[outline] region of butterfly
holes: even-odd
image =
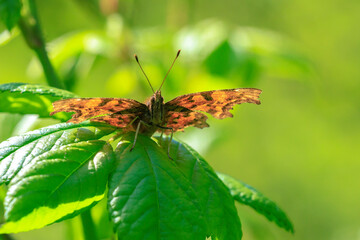
[[[201,128],[209,127],[206,121],[207,117],[203,112],[207,113],[218,119],[222,119],[234,116],[229,112],[236,104],[248,103],[260,104],[259,96],[262,90],[254,88],[241,88],[207,91],[188,94],[179,96],[165,103],[160,90],[167,76],[180,53],[179,50],[159,89],[155,91],[140,64],[136,54],[135,57],[150,86],[153,91],[153,95],[144,103],[131,99],[121,98],[73,98],[60,100],[53,102],[53,111],[50,115],[60,112],[74,112],[71,119],[67,122],[78,123],[87,120],[95,122],[103,122],[122,129],[122,133],[133,131],[135,132],[135,137],[132,149],[134,148],[138,133],[151,136],[157,131],[167,134],[171,134],[171,140],[174,132],[181,131],[190,126]],[[170,158],[168,149],[168,157]]]

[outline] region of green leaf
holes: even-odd
[[[0,0],[0,18],[4,23],[6,27],[10,30],[16,25],[20,17],[20,13],[22,5],[20,0]]]
[[[4,31],[0,33],[0,46],[2,46],[6,44],[19,35],[20,31],[16,28],[15,28],[10,31],[8,30],[4,30]]]
[[[218,177],[211,167],[208,164],[194,149],[184,143],[173,140],[171,143],[170,154],[179,168],[191,183],[197,194],[201,204],[203,212],[206,218],[208,227],[207,232],[207,236],[211,236],[212,238],[221,240],[232,239],[232,240],[241,239],[242,234],[240,221],[235,207],[233,198],[230,194],[229,190]],[[169,143],[169,138],[159,139],[159,143],[166,151]]]
[[[86,76],[92,68],[96,56],[102,56],[109,57],[113,56],[114,47],[119,47],[107,37],[105,32],[101,30],[85,30],[81,31],[71,32],[56,39],[48,44],[51,46],[48,50],[49,56],[54,67],[65,82],[70,80],[68,78],[75,77],[77,78]],[[37,58],[34,57],[31,61],[28,68],[32,77],[38,78],[43,75],[43,70],[41,65]]]
[[[282,35],[275,32],[254,28],[245,27],[238,27],[233,30],[231,36],[228,38],[231,45],[236,52],[240,61],[238,68],[240,70],[240,74],[247,78],[246,73],[249,72],[252,78],[244,79],[249,83],[257,78],[264,73],[271,77],[292,79],[302,79],[311,75],[312,73],[312,63],[302,53],[297,50],[296,45]]]
[[[10,138],[6,141],[0,143],[0,184],[7,183],[19,172],[22,167],[24,167],[30,163],[36,158],[49,151],[55,150],[68,144],[97,139],[109,134],[114,131],[114,128],[100,124],[96,124],[87,122],[76,124],[59,124],[50,126],[21,135]]]
[[[222,76],[227,74],[233,69],[237,62],[236,55],[235,51],[234,50],[227,40],[225,40],[216,47],[205,60],[204,62],[206,67],[207,67],[208,72],[212,73],[213,74]]]
[[[219,177],[225,184],[230,190],[232,195],[235,200],[241,203],[249,206],[262,215],[266,217],[269,221],[273,221],[280,227],[292,233],[295,231],[292,224],[286,215],[284,211],[283,211],[272,201],[266,197],[261,193],[255,189],[246,184],[227,175],[221,173],[217,173]]]
[[[119,240],[155,239],[154,240],[202,239],[206,239],[206,223],[196,193],[188,180],[178,168],[174,162],[168,158],[165,152],[152,140],[148,137],[139,135],[134,149],[130,152],[134,135],[129,133],[119,144],[116,150],[116,166],[114,172],[110,175],[109,186],[108,207]]]
[[[109,173],[113,166],[114,155],[111,146],[106,142],[98,139],[115,129],[103,125],[93,126],[88,122],[79,124],[60,124],[44,128],[16,137],[11,138],[7,141],[0,144],[1,169],[4,180],[10,181],[5,199],[5,223],[0,228],[0,233],[13,233],[40,228],[57,221],[72,217],[94,205],[104,197]]]
[[[245,85],[250,86],[255,83],[256,80],[258,80],[263,70],[261,66],[260,65],[259,57],[257,55],[253,54],[250,52],[241,52],[241,54],[238,54],[238,60],[237,58],[238,63],[236,67],[236,71],[241,77],[241,78]]]
[[[214,19],[208,19],[198,23],[194,25],[187,26],[178,32],[177,36],[175,36],[175,43],[177,47],[183,50],[182,55],[185,60],[190,59],[196,59],[196,61],[203,60],[208,56],[222,43],[227,40],[232,30],[228,25],[221,21]]]
[[[75,211],[79,214],[80,210],[85,210],[95,202],[99,201],[104,197],[108,175],[113,165],[114,158],[111,146],[104,141],[98,140],[91,140],[63,145],[57,149],[51,150],[37,157],[29,164],[22,168],[10,183],[8,192],[5,201],[5,215],[6,223],[0,227],[0,233],[13,233],[40,228],[59,220],[68,217],[73,216]]]
[[[65,121],[71,118],[72,113],[58,113],[51,116],[49,115],[52,110],[52,102],[62,99],[67,98],[73,98],[77,96],[70,92],[52,87],[47,86],[30,84],[22,83],[10,83],[6,84],[0,85],[0,112],[4,112],[26,114],[37,114],[41,117],[52,117],[61,120]]]

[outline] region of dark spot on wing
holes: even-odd
[[[211,92],[202,92],[201,95],[206,101],[212,101],[213,99],[212,95],[211,97]]]
[[[113,100],[111,99],[102,99],[102,101],[97,105],[100,107],[104,106],[105,105],[109,102]]]
[[[209,108],[207,112],[211,114],[213,114],[217,113],[217,110],[212,108]]]

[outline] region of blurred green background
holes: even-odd
[[[355,0],[326,2],[306,0],[281,1],[275,0],[173,1],[117,0],[75,0],[71,1],[52,0],[48,1],[36,1],[39,15],[51,58],[61,78],[65,81],[68,88],[83,97],[125,97],[143,101],[152,94],[151,90],[133,58],[133,54],[137,53],[154,87],[158,87],[179,48],[183,52],[161,90],[166,101],[176,96],[197,91],[243,87],[254,87],[262,89],[261,105],[244,104],[233,109],[234,118],[225,120],[209,119],[210,129],[188,129],[183,133],[176,133],[176,137],[188,143],[202,154],[215,170],[231,175],[251,185],[276,202],[288,215],[295,225],[295,236],[290,235],[249,208],[237,205],[243,226],[244,240],[272,239],[341,240],[360,239],[360,214],[357,206],[360,202],[359,178],[360,166],[360,41],[359,22],[360,2]],[[9,40],[6,35],[5,27],[0,25],[0,83],[25,82],[46,84],[40,65],[16,29]],[[48,120],[29,117],[25,120],[16,115],[0,114],[0,141],[26,130],[49,124]],[[56,239],[67,239],[69,223],[63,222],[40,230],[14,235],[18,239],[48,239],[50,233]]]

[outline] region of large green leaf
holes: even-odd
[[[201,204],[203,212],[206,218],[208,226],[207,235],[212,237],[212,239],[217,239],[221,240],[232,239],[232,240],[241,239],[242,234],[240,221],[235,207],[233,198],[230,194],[229,190],[218,177],[211,167],[208,164],[194,149],[184,143],[173,140],[171,143],[170,154],[179,168],[191,183],[197,194]],[[159,139],[159,143],[165,150],[168,148],[169,140],[168,138]]]
[[[10,83],[1,85],[0,86],[0,112],[4,112],[26,114],[37,114],[41,117],[53,117],[64,121],[70,119],[72,114],[66,113],[58,113],[52,116],[49,115],[52,110],[52,102],[62,99],[67,98],[73,98],[78,96],[70,92],[52,87],[47,86],[30,84],[22,83]]]
[[[0,183],[7,183],[18,173],[20,169],[35,160],[33,159],[49,151],[55,150],[68,144],[97,139],[114,131],[114,128],[98,124],[88,122],[84,122],[79,124],[60,124],[54,125],[37,130],[18,136],[13,137],[1,143],[0,144]]]
[[[221,173],[217,173],[219,177],[225,184],[230,190],[232,195],[236,201],[249,206],[259,213],[267,218],[268,220],[273,221],[280,227],[288,231],[293,233],[294,231],[293,225],[286,215],[284,211],[283,211],[272,201],[266,197],[261,193],[255,189],[246,184],[227,175]]]
[[[43,227],[54,222],[68,218],[90,207],[103,198],[105,193],[108,176],[113,166],[114,155],[111,147],[107,142],[97,139],[110,132],[110,128],[93,127],[89,126],[81,128],[80,124],[61,124],[38,130],[20,137],[14,137],[2,144],[1,156],[9,157],[13,154],[17,154],[16,158],[12,156],[12,160],[22,162],[22,167],[10,181],[5,199],[5,223],[0,228],[0,233],[14,233]]]
[[[17,23],[20,17],[20,13],[22,5],[20,0],[0,0],[0,18],[8,29],[9,30],[11,30]]]
[[[153,240],[206,239],[206,224],[198,198],[196,193],[190,182],[179,169],[174,162],[169,159],[164,151],[152,140],[145,136],[139,135],[134,150],[129,152],[135,135],[130,134],[119,143],[116,152],[116,166],[114,171],[110,177],[109,184],[108,206],[111,217],[118,235],[118,240],[135,240],[149,239]]]

